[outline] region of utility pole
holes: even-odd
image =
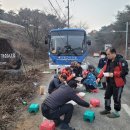
[[[68,29],[70,27],[70,0],[68,0],[68,4],[66,8],[68,9]],[[72,0],[71,0],[72,1]],[[74,1],[74,0],[73,0]]]
[[[70,25],[69,26],[69,21],[70,9],[69,0],[68,1],[68,29]]]
[[[70,27],[70,0],[68,0],[68,4],[65,8],[69,9],[68,10],[68,21],[67,19],[68,23],[68,29]],[[71,1],[75,1],[76,0],[71,0]],[[64,0],[63,1],[64,3]]]
[[[130,23],[126,22],[126,40],[125,53],[125,57],[127,60],[128,48],[128,26],[129,24]]]
[[[1,0],[0,3],[0,10],[1,8],[2,4],[1,6]]]
[[[68,11],[68,29],[70,27],[69,22],[70,9],[70,4],[69,0],[68,1],[68,7],[67,5]]]

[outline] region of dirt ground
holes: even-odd
[[[25,109],[21,115],[18,119],[17,122],[14,123],[10,130],[38,130],[39,128],[39,126],[43,120],[43,117],[41,113],[41,111],[39,108],[39,112],[36,114],[31,113],[31,114],[28,112],[26,106]],[[52,74],[45,74],[44,78],[42,79],[42,83],[44,87],[45,85],[45,95],[40,95],[39,92],[39,87],[37,91],[36,90],[36,95],[34,99],[33,97],[33,100],[28,104],[33,103],[38,103],[40,105],[43,101],[47,95],[46,90],[47,92],[47,87],[49,82],[52,78]]]
[[[5,129],[9,127],[17,120],[22,111],[26,109],[27,107],[28,106],[24,106],[23,103],[24,101],[28,103],[37,95],[36,93],[38,89],[37,86],[41,84],[43,77],[44,79],[44,74],[40,71],[37,69],[32,69],[28,71],[26,75],[23,74],[18,77],[17,79],[13,77],[9,77],[9,75],[1,73],[0,78],[1,79],[0,82],[0,130]]]

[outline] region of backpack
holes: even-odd
[[[124,69],[124,74],[125,76],[128,75],[129,71],[128,62],[123,58],[120,59],[121,65]]]

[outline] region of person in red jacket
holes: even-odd
[[[74,72],[73,74],[71,68],[69,67],[67,67],[63,69],[61,73],[66,75],[67,77],[67,81],[68,81],[72,80],[75,76]]]
[[[73,71],[73,69],[72,71],[70,67],[67,67],[62,70],[62,74],[65,74],[67,77],[67,82],[71,88],[75,88],[76,90],[77,85],[77,81],[75,79],[76,75]]]
[[[108,60],[106,64],[104,66],[99,75],[98,74],[97,82],[99,82],[103,76],[106,76],[107,80],[107,87],[105,93],[105,98],[104,96],[105,102],[105,110],[101,111],[100,114],[102,115],[106,115],[110,118],[116,118],[120,117],[119,111],[121,110],[121,96],[123,89],[123,88],[125,84],[125,77],[128,73],[127,67],[126,66],[126,62],[121,55],[116,54],[116,50],[113,48],[108,48],[106,51],[107,56]],[[114,106],[115,112],[110,113],[111,109],[111,98],[113,94]],[[107,73],[104,73],[105,72]]]

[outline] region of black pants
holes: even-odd
[[[88,85],[84,84],[84,85],[86,89],[86,91],[97,89],[92,85]]]
[[[102,85],[104,89],[106,89],[107,83],[106,82],[102,82]]]
[[[69,81],[68,80],[68,84],[71,88],[75,88],[76,90],[77,86],[78,81],[77,81],[73,79]]]
[[[56,110],[52,110],[43,103],[42,105],[42,109],[41,107],[42,111],[43,117],[44,115],[47,119],[54,120],[55,123],[58,123],[55,125],[58,125],[60,120],[60,116],[64,115],[64,119],[63,122],[67,124],[70,123],[71,117],[72,119],[73,110],[74,108],[72,104],[65,104],[61,107],[57,108]]]
[[[111,96],[113,95],[114,104],[114,108],[116,111],[120,111],[121,109],[121,95],[123,91],[123,87],[117,87],[115,86],[117,85],[108,83],[106,88],[105,95],[104,100],[105,98],[105,109],[109,111],[111,110]]]

